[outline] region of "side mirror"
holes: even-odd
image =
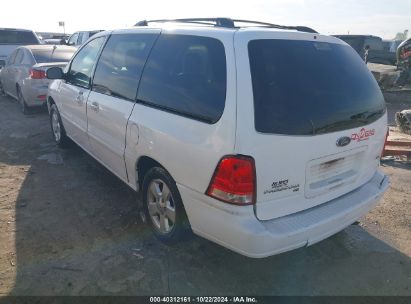
[[[46,77],[49,79],[64,79],[64,75],[63,70],[59,67],[52,67],[48,69],[47,69],[46,73]]]

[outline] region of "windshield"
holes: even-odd
[[[0,44],[4,44],[21,45],[39,44],[38,40],[32,32],[28,31],[5,30],[4,30],[0,30]]]
[[[76,50],[77,49],[71,50],[62,50],[56,49],[53,53],[53,49],[49,49],[51,50],[32,50],[33,55],[37,63],[59,62],[68,62],[71,58]]]
[[[366,125],[380,118],[385,112],[385,104],[383,96],[376,82],[364,63],[352,48],[345,45],[308,41],[276,40],[253,40],[248,44],[254,99],[255,121],[256,130],[263,133],[270,133],[294,135],[306,135],[327,133]]]

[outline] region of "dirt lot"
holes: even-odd
[[[240,294],[255,295],[411,295],[411,166],[395,162],[385,163],[383,170],[392,177],[392,186],[378,207],[362,219],[358,225],[353,225],[333,237],[313,246],[268,258],[257,260],[246,258],[205,240],[195,237],[174,247],[168,247],[156,241],[137,215],[136,194],[78,147],[61,150],[54,145],[50,133],[47,113],[39,112],[26,117],[19,112],[17,103],[6,97],[0,97],[0,295],[196,295],[236,295]]]

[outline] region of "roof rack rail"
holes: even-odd
[[[319,33],[313,29],[309,27],[303,26],[287,26],[274,24],[263,22],[247,20],[236,19],[224,18],[185,18],[183,19],[169,19],[147,20],[142,20],[135,24],[135,26],[148,26],[148,23],[168,22],[185,23],[191,23],[205,25],[213,25],[217,27],[232,28],[237,28],[234,23],[244,23],[255,24],[261,26],[272,28],[291,30],[295,30],[303,32],[314,33]]]
[[[248,20],[234,19],[233,22],[244,23],[248,23],[260,25],[272,28],[282,29],[295,30],[303,32],[314,33],[319,33],[313,29],[309,27],[303,26],[289,26],[273,24],[264,22],[254,21]]]
[[[185,18],[183,19],[170,19],[148,20],[144,20],[139,22],[134,26],[147,26],[149,22],[150,23],[165,22],[188,23],[193,23],[207,25],[214,25],[219,27],[234,28],[235,28],[234,21],[229,18]]]

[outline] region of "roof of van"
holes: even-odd
[[[148,24],[154,23],[171,24],[169,23],[177,24],[182,25],[180,24],[195,26],[209,27],[231,29],[238,30],[236,29],[247,27],[255,27],[276,29],[285,30],[291,30],[303,32],[314,33],[318,33],[313,29],[306,26],[299,26],[281,25],[265,22],[249,20],[240,19],[222,18],[185,18],[183,19],[170,19],[148,20],[144,20],[140,21],[135,24],[136,27],[146,27],[150,25]]]
[[[207,33],[213,33],[227,34],[236,32],[247,33],[278,33],[299,35],[304,36],[309,35],[313,35],[317,37],[331,37],[336,40],[338,40],[337,38],[330,36],[325,36],[321,34],[317,33],[302,32],[288,29],[279,29],[267,27],[251,26],[247,27],[235,28],[230,28],[209,26],[182,24],[184,25],[166,24],[155,24],[147,26],[135,27],[119,29],[105,31],[96,34],[95,37],[103,36],[109,34],[123,34],[135,32],[148,31],[148,32],[153,31],[163,31],[173,33],[197,35],[195,34],[203,35]]]
[[[207,33],[212,33],[224,35],[228,34],[241,33],[250,37],[251,38],[262,37],[271,33],[280,35],[285,39],[291,39],[294,37],[298,36],[304,39],[319,39],[317,41],[340,44],[346,44],[344,41],[332,36],[315,33],[296,31],[297,30],[271,28],[271,27],[254,26],[231,28],[211,26],[207,26],[195,24],[183,24],[179,25],[166,23],[158,23],[147,26],[137,26],[121,29],[109,30],[96,34],[95,37],[103,36],[113,34],[141,33],[145,31],[155,33],[161,31],[168,33],[196,35],[196,34],[203,35],[207,35]]]

